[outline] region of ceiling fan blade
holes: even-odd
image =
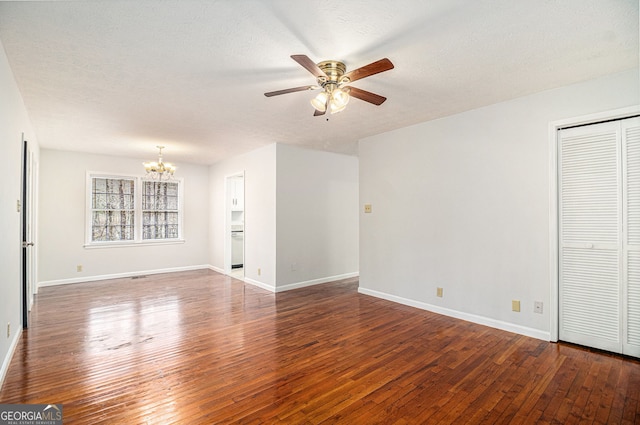
[[[313,90],[319,87],[315,86],[302,86],[300,87],[292,88],[275,91],[264,93],[265,97],[270,97],[289,93],[308,90]]]
[[[382,59],[354,70],[346,73],[342,78],[348,78],[350,82],[352,82],[372,75],[393,69],[395,67],[390,60],[386,58]]]
[[[291,58],[301,65],[317,78],[322,77],[328,78],[326,74],[306,55],[291,55]]]
[[[367,102],[371,103],[375,105],[380,105],[386,101],[386,97],[381,96],[374,93],[353,87],[349,87],[349,94],[354,97]]]

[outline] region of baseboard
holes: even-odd
[[[3,361],[2,366],[0,369],[0,390],[2,389],[11,361],[15,353],[17,346],[22,334],[22,329],[20,326],[17,331],[14,335],[14,337]]]
[[[190,266],[170,268],[119,273],[105,275],[89,276],[85,276],[76,278],[44,281],[38,283],[38,287],[54,286],[77,283],[96,281],[122,278],[146,275],[177,272],[205,269],[212,269],[212,266],[208,265],[196,265],[194,266]]]
[[[328,277],[299,282],[275,287],[246,277],[244,279],[245,282],[269,291],[276,293],[278,293],[300,288],[306,287],[329,282],[360,276],[358,272],[353,272],[344,274],[331,276]]]
[[[225,274],[225,272],[223,268],[221,268],[211,265],[206,266],[211,270],[222,274]]]
[[[298,282],[290,284],[279,286],[276,287],[275,292],[282,292],[305,287],[311,286],[334,281],[355,277],[359,276],[359,272],[353,272],[337,275],[316,279]]]
[[[490,327],[546,341],[550,341],[550,333],[548,332],[485,317],[446,308],[381,292],[365,288],[359,287],[358,292],[363,294],[372,296],[405,305],[429,311],[447,316]]]
[[[276,288],[275,288],[271,285],[246,277],[245,276],[244,281],[244,282],[268,291],[276,293]]]

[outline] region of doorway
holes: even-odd
[[[21,297],[22,325],[24,329],[28,328],[29,320],[29,314],[34,302],[34,296],[37,292],[36,277],[36,268],[35,231],[35,214],[37,174],[37,165],[34,154],[30,148],[29,144],[22,135],[22,169],[21,184],[22,188],[21,193],[20,207],[21,213],[21,247],[22,251],[21,260]]]
[[[225,177],[225,273],[237,279],[244,280],[245,238],[245,201],[244,196],[245,190],[245,179],[244,172]]]

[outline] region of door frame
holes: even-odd
[[[232,210],[232,204],[230,201],[230,179],[235,178],[242,177],[244,186],[246,187],[246,183],[245,170],[224,176],[224,203],[225,207],[224,222],[224,273],[230,276],[232,269],[232,243],[231,232]],[[246,203],[243,199],[244,210],[243,214],[245,223],[246,223]],[[243,256],[245,256],[245,238],[243,238]],[[243,229],[246,238],[246,224]],[[245,192],[243,189],[243,197],[245,197]]]
[[[35,277],[36,263],[34,246],[35,232],[35,192],[36,188],[35,171],[35,164],[34,153],[30,148],[30,144],[24,137],[22,132],[21,141],[22,149],[21,180],[20,219],[20,244],[21,248],[20,265],[21,287],[20,291],[21,295],[21,319],[23,329],[27,329],[29,324],[29,313],[32,307],[36,290],[34,282]]]
[[[558,131],[563,128],[593,124],[606,121],[629,118],[640,114],[640,105],[628,107],[555,121],[549,123],[549,203],[549,224],[550,262],[550,294],[549,298],[550,310],[550,342],[558,342],[559,338],[559,219],[558,215],[559,211],[558,172]]]

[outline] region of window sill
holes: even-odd
[[[114,242],[92,243],[86,243],[82,246],[86,249],[118,248],[123,247],[157,246],[168,245],[181,244],[185,243],[185,239],[170,239],[168,240],[137,241],[135,242],[131,241],[123,242]]]

